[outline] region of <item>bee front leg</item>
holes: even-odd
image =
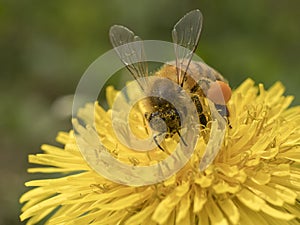
[[[158,147],[160,149],[164,152],[166,151],[162,148],[162,147],[158,142],[157,138],[165,133],[162,133],[164,132],[160,133],[154,136],[153,139],[155,143]]]
[[[182,137],[179,131],[180,130],[176,130],[177,133],[185,146],[189,146],[187,144]]]

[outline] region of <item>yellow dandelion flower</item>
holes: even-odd
[[[135,225],[167,224],[202,225],[266,225],[270,224],[277,225],[300,224],[300,130],[299,126],[300,118],[300,107],[289,107],[293,97],[283,97],[284,88],[281,83],[276,83],[269,90],[265,90],[262,84],[255,86],[253,81],[248,79],[234,91],[228,106],[230,113],[230,121],[232,128],[226,132],[223,145],[213,162],[203,171],[199,171],[199,159],[203,154],[206,143],[204,138],[199,138],[192,156],[184,167],[173,176],[162,182],[138,187],[128,186],[111,181],[100,175],[91,168],[81,154],[76,143],[73,130],[68,133],[62,132],[58,134],[57,141],[65,146],[63,148],[46,145],[41,146],[43,153],[29,156],[29,162],[41,166],[28,169],[29,173],[48,173],[48,179],[28,181],[25,186],[34,187],[20,198],[20,202],[24,204],[20,217],[22,221],[27,220],[27,224],[35,224],[48,217],[46,224],[72,224],[113,225],[118,224]],[[110,110],[106,111],[96,104],[96,116],[97,132],[108,151],[117,159],[131,165],[150,165],[165,158],[167,153],[158,149],[145,153],[141,152],[137,153],[127,148],[118,142],[112,130]],[[145,127],[140,114],[134,113],[131,126],[134,133],[144,136]],[[85,140],[93,141],[93,135],[88,128],[81,127],[78,122],[77,127]],[[111,87],[107,89],[108,104],[112,105],[117,92]],[[89,120],[85,112],[94,108],[93,104],[88,106],[79,112],[79,117],[83,120]],[[176,143],[173,139],[166,139],[164,146],[171,149]],[[53,173],[62,175],[57,178],[51,178]]]

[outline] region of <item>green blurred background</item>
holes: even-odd
[[[119,0],[103,1],[75,1],[1,0],[0,5],[0,119],[0,149],[1,153],[0,172],[1,181],[0,188],[0,225],[21,224],[18,219],[20,207],[18,200],[21,194],[27,190],[22,183],[28,180],[42,175],[27,175],[27,153],[38,153],[41,143],[55,143],[55,136],[59,130],[68,131],[71,127],[69,113],[71,105],[70,98],[62,96],[72,95],[80,78],[88,66],[99,56],[111,48],[108,37],[109,27],[114,24],[122,24],[128,26],[144,39],[153,39],[171,41],[170,33],[173,25],[189,10],[199,8],[204,16],[204,24],[201,38],[197,53],[209,64],[221,72],[229,81],[234,88],[249,76],[257,82],[263,82],[268,87],[277,80],[281,80],[287,88],[286,93],[296,95],[295,104],[299,104],[300,90],[299,86],[300,58],[300,0],[283,1],[275,0],[229,1],[193,0],[183,1],[159,0],[145,1],[133,0],[123,1]]]

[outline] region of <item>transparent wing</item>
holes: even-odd
[[[193,10],[187,14],[176,23],[172,32],[172,37],[175,44],[176,63],[177,71],[177,79],[179,85],[180,83],[182,87],[183,85],[184,79],[188,68],[199,41],[202,25],[202,15],[200,10]]]
[[[125,27],[120,25],[115,25],[110,28],[109,34],[110,40],[118,55],[121,60],[125,65],[132,75],[137,81],[143,90],[144,90],[146,83],[147,85],[148,67],[143,44],[141,39],[132,32],[132,31]]]

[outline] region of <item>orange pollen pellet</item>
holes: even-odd
[[[207,97],[216,104],[224,105],[230,100],[232,91],[228,84],[222,81],[217,81],[212,83],[208,91],[207,92]]]

